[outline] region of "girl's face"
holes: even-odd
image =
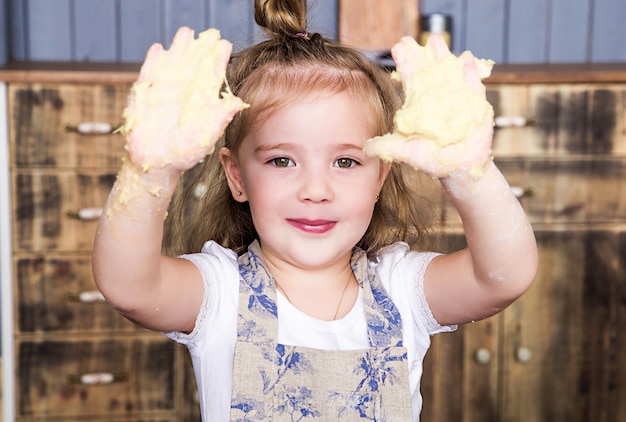
[[[253,221],[260,239],[263,254],[267,259],[284,261],[302,268],[314,269],[344,261],[368,228],[376,200],[390,166],[381,164],[379,159],[366,157],[362,150],[366,140],[374,135],[372,123],[368,123],[368,112],[360,99],[348,93],[323,93],[304,97],[272,112],[269,117],[256,123],[243,141],[236,157],[230,157],[228,152],[222,153],[222,159],[234,198],[239,201],[249,201]]]

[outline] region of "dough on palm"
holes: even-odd
[[[198,161],[213,151],[215,143],[235,113],[249,106],[231,92],[226,83],[225,70],[233,45],[221,37],[218,29],[209,29],[200,33],[196,40],[192,29],[180,28],[169,51],[158,44],[153,45],[148,52],[138,80],[132,86],[128,105],[123,114],[125,122],[120,131],[128,137],[127,148],[134,162],[142,165],[145,170],[181,160]],[[159,140],[168,135],[177,134],[179,139]]]
[[[443,41],[434,37],[430,38],[426,46],[420,46],[412,37],[404,37],[392,50],[397,68],[391,77],[402,82],[405,98],[403,106],[396,112],[394,119],[396,130],[392,133],[371,139],[376,142],[376,154],[389,162],[394,158],[385,152],[385,145],[417,138],[431,141],[432,147],[441,148],[463,142],[476,130],[481,127],[489,116],[493,117],[493,108],[486,99],[484,86],[479,79],[489,77],[494,61],[477,59],[467,51],[459,57],[452,55]]]

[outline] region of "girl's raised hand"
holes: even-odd
[[[491,146],[493,131],[493,109],[486,99],[484,86],[481,82],[482,78],[489,76],[493,62],[476,59],[468,50],[458,57],[452,55],[441,36],[430,36],[426,47],[419,46],[412,37],[405,37],[393,47],[392,54],[398,70],[391,75],[402,82],[406,100],[395,116],[396,132],[371,139],[365,144],[365,150],[368,155],[380,157],[387,161],[396,160],[405,163],[434,177],[442,178],[458,172],[466,173],[475,178],[480,177],[485,166],[491,159]]]
[[[130,160],[145,171],[170,166],[176,170],[183,171],[192,167],[214,150],[215,144],[236,113],[248,106],[224,87],[225,71],[232,49],[230,42],[220,38],[219,30],[211,29],[203,32],[195,39],[193,30],[183,26],[177,32],[169,50],[165,50],[161,44],[153,44],[148,51],[138,79],[133,85],[124,114],[125,122],[120,131],[127,136],[127,146]]]

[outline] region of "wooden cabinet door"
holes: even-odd
[[[423,420],[446,421],[574,422],[626,420],[626,335],[623,329],[626,319],[626,233],[623,228],[595,229],[579,225],[560,230],[537,230],[540,259],[537,278],[527,293],[499,315],[460,327],[456,333],[436,335],[426,358],[422,386],[424,401]]]
[[[512,305],[502,316],[504,327],[502,341],[502,421],[607,421],[626,420],[626,336],[622,328],[626,320],[626,266],[626,233],[619,230],[586,230],[542,231],[537,233],[540,249],[540,268],[535,283],[522,300]]]
[[[433,337],[431,346],[425,358],[421,388],[423,399],[422,420],[442,422],[482,422],[497,421],[499,409],[501,326],[499,315],[484,320],[460,326],[456,332],[439,334]],[[443,252],[451,252],[467,247],[463,234],[446,234],[444,239],[439,242]]]

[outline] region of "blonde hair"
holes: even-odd
[[[372,63],[355,50],[317,34],[308,34],[306,24],[306,0],[255,0],[255,19],[268,35],[267,39],[234,55],[227,71],[227,80],[233,93],[252,106],[235,117],[216,147],[217,152],[223,145],[235,154],[253,124],[277,109],[316,91],[347,92],[364,101],[364,110],[370,112],[373,136],[393,131],[393,115],[402,103],[397,87],[385,70]],[[212,240],[241,254],[257,236],[252,220],[248,204],[235,201],[228,187],[218,154],[214,153],[184,176],[175,195],[166,224],[165,251],[172,255],[199,251],[205,241]],[[371,255],[384,246],[397,241],[405,241],[413,246],[425,239],[423,207],[414,180],[409,182],[401,165],[393,164],[381,191],[369,228],[357,245]]]

